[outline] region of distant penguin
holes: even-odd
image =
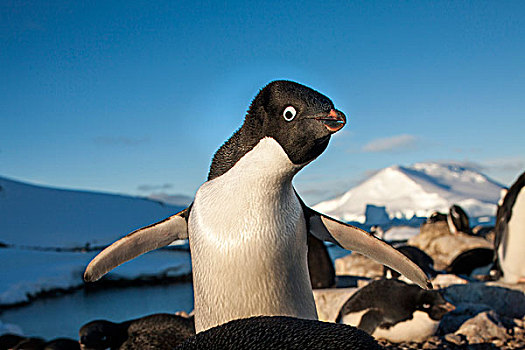
[[[195,334],[194,323],[193,318],[189,318],[168,314],[155,314],[136,319],[127,321],[120,323],[115,323],[105,320],[98,320],[90,322],[83,326],[79,331],[79,342],[83,350],[101,350],[106,349],[117,350],[137,350],[141,349],[152,350],[172,349],[186,339]]]
[[[336,321],[356,326],[377,338],[383,338],[394,342],[409,341],[419,341],[433,335],[439,326],[439,321],[445,314],[455,308],[445,300],[437,290],[423,290],[417,286],[407,284],[401,281],[392,279],[380,279],[372,282],[359,290],[348,299],[342,307]]]
[[[335,269],[324,242],[316,238],[312,235],[308,234],[307,242],[308,248],[308,268],[311,284],[313,289],[328,288],[335,286]]]
[[[373,338],[364,332],[354,327],[333,323],[279,316],[273,317],[257,317],[235,320],[200,333],[181,344],[176,350],[195,350],[199,349],[218,350],[226,349],[231,350],[243,350],[247,349],[254,350],[280,349],[295,350],[340,350],[344,349],[359,350],[383,349]]]
[[[8,349],[19,350],[80,350],[81,348],[78,341],[72,339],[66,338],[57,338],[46,342],[44,339],[36,337],[30,337],[26,338],[18,336],[13,337],[13,336],[9,334],[7,338],[0,337],[0,350]]]
[[[81,350],[80,345],[78,341],[72,339],[66,338],[58,338],[47,342],[44,347],[43,350]]]
[[[8,334],[4,334],[0,335],[0,350],[5,350],[13,348],[16,345],[20,342],[26,338],[24,337],[16,334],[6,333]]]
[[[445,214],[435,211],[437,212],[434,212],[427,218],[426,223],[433,223],[447,221],[447,214]]]
[[[474,270],[483,267],[487,266],[488,267],[492,264],[494,255],[494,250],[489,248],[475,248],[463,252],[456,256],[452,262],[446,267],[445,271],[450,274],[470,276]]]
[[[378,225],[373,225],[370,229],[370,233],[374,235],[378,238],[384,240],[384,237],[385,233],[382,227]]]
[[[525,283],[525,178],[525,171],[509,189],[506,194],[501,205],[498,207],[495,231],[495,239],[496,263],[502,271],[504,283]]]
[[[434,268],[434,262],[432,258],[422,250],[414,246],[406,245],[396,247],[396,249],[406,256],[420,267],[429,279],[433,279],[438,273]],[[396,279],[400,277],[400,274],[396,271],[391,269],[390,267],[384,266],[383,269],[383,277]]]
[[[466,213],[460,206],[456,205],[452,205],[450,208],[449,213],[447,217],[447,221],[449,229],[452,234],[456,234],[460,232],[470,234],[470,227],[468,215]]]
[[[277,316],[291,316],[308,319],[318,319],[307,264],[307,234],[311,234],[317,238],[363,254],[400,272],[424,288],[432,286],[424,273],[410,260],[386,243],[362,230],[319,213],[305,205],[292,185],[292,179],[300,170],[320,155],[327,148],[331,135],[345,126],[346,118],[327,97],[305,86],[289,81],[275,81],[263,88],[252,102],[242,126],[214,155],[207,181],[198,189],[193,203],[186,209],[164,220],[133,232],[106,248],[88,265],[84,277],[86,281],[94,281],[115,267],[141,254],[168,245],[174,240],[189,238],[192,264],[196,330],[199,332],[234,319],[260,315]]]
[[[43,349],[45,345],[45,341],[43,338],[37,337],[28,337],[30,338],[25,338],[19,342],[14,346],[10,349],[17,350],[41,350]]]

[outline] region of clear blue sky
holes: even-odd
[[[454,161],[471,163],[507,186],[525,167],[525,1],[392,1],[290,2],[281,0],[260,2],[136,1],[1,1],[0,10],[0,176],[52,186],[144,195],[156,191],[192,195],[205,179],[213,152],[240,126],[249,103],[260,88],[272,80],[285,78],[304,83],[329,96],[350,119],[346,127],[333,139],[327,151],[298,175],[295,185],[310,203],[350,188],[374,170],[395,164],[409,165],[421,161]]]

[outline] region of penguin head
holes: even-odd
[[[445,300],[439,291],[435,290],[420,290],[420,294],[417,302],[416,309],[427,313],[431,319],[438,321],[442,319],[445,314],[455,309],[454,305],[453,305]]]
[[[254,137],[260,139],[264,137],[271,137],[278,142],[295,165],[305,164],[315,159],[326,149],[331,135],[340,130],[346,124],[346,116],[340,111],[336,110],[333,103],[329,98],[306,86],[290,81],[274,81],[265,86],[254,99],[246,116],[243,128]]]
[[[262,89],[253,100],[247,113],[242,127],[233,134],[231,138],[222,145],[213,157],[208,179],[211,180],[225,173],[235,165],[244,155],[250,151],[262,140],[266,138],[274,139],[284,151],[292,163],[299,169],[316,158],[326,149],[331,135],[340,130],[346,124],[346,117],[342,112],[335,109],[333,103],[330,99],[316,91],[303,85],[289,81],[275,81],[270,83]]]
[[[104,320],[98,320],[87,323],[79,329],[79,342],[82,350],[99,350],[111,348],[123,342],[124,332],[120,329],[119,324]]]

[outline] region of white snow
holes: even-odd
[[[416,236],[419,232],[420,231],[419,227],[401,226],[393,226],[384,233],[383,238],[385,241],[407,240],[412,237]]]
[[[340,196],[317,204],[314,209],[345,221],[356,221],[364,223],[366,205],[385,206],[390,218],[411,219],[414,215],[423,217],[428,216],[434,211],[447,212],[452,204],[458,204],[472,217],[478,217],[485,216],[494,217],[502,186],[491,180],[479,172],[453,164],[429,163],[418,163],[409,167],[393,166],[383,169],[359,185]]]
[[[0,259],[2,263],[0,267],[0,304],[10,304],[28,301],[30,297],[42,292],[58,289],[67,289],[80,286],[84,283],[82,278],[85,268],[89,262],[97,253],[43,251],[12,248],[0,249]],[[144,255],[118,267],[108,274],[109,279],[134,279],[143,277],[169,275],[176,276],[187,274],[191,272],[191,264],[188,252],[165,250],[158,250]]]
[[[81,286],[84,269],[97,252],[56,251],[48,248],[77,248],[87,246],[105,246],[134,230],[174,214],[184,208],[169,205],[143,198],[79,191],[54,189],[26,184],[0,177],[0,241],[9,247],[0,249],[0,304],[9,304],[25,302],[38,293],[58,289],[67,289]],[[189,253],[185,251],[159,250],[144,255],[113,270],[107,277],[115,279],[135,279],[147,276],[177,276],[189,273],[191,269]],[[187,246],[187,241],[175,241],[173,246]]]
[[[83,247],[87,244],[94,246],[103,246],[111,243],[126,234],[136,229],[163,219],[179,211],[184,208],[167,205],[156,201],[143,198],[90,192],[55,189],[31,185],[0,177],[0,241],[8,245],[38,247]]]

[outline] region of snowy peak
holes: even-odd
[[[391,166],[381,170],[359,185],[340,196],[333,199],[319,203],[314,208],[319,211],[346,221],[352,221],[365,222],[365,212],[367,204],[378,206],[384,206],[390,218],[409,219],[415,216],[426,217],[434,211],[447,211],[452,204],[457,204],[463,207],[471,217],[494,216],[502,186],[496,183],[477,171],[454,164],[426,163],[418,163],[408,167],[400,166]]]
[[[483,174],[475,170],[455,164],[427,163],[416,163],[410,168],[404,168],[407,173],[416,176],[423,174],[429,180],[442,188],[458,195],[474,197],[480,200],[495,203],[497,203],[500,196],[499,192],[503,186],[493,181]]]

